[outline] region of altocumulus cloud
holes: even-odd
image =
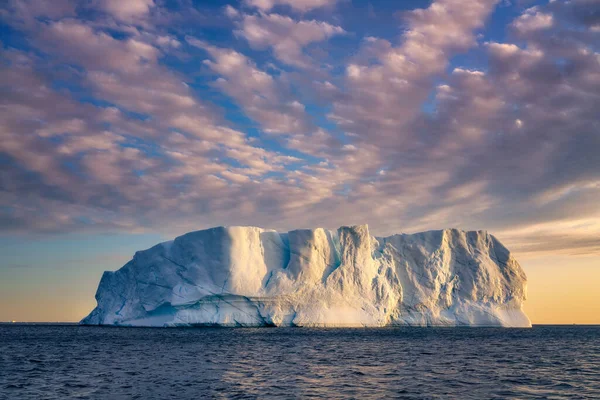
[[[186,1],[134,0],[57,1],[11,0],[0,6],[1,30],[0,101],[0,228],[4,234],[84,231],[107,232],[161,231],[168,234],[220,224],[247,224],[281,228],[368,223],[376,234],[442,228],[489,229],[520,252],[600,253],[600,6],[593,0],[556,1],[509,5],[496,1],[436,0],[422,9],[400,10],[393,32],[377,29],[378,3],[372,5],[372,17],[358,27],[350,14],[357,11],[348,1],[314,0],[248,0],[215,6]],[[508,6],[513,17],[500,29],[489,21],[506,20]]]

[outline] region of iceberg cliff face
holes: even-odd
[[[531,322],[522,310],[526,292],[526,276],[517,262],[496,238],[483,231],[471,232],[447,230],[395,235],[383,238],[370,236],[367,225],[342,228],[335,231],[321,229],[292,231],[284,233],[253,227],[221,227],[189,233],[136,254],[132,260],[116,272],[104,272],[97,291],[97,307],[83,320],[82,324],[136,326],[183,326],[206,325],[233,326],[326,326],[447,325],[529,327]]]

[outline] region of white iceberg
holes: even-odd
[[[531,323],[522,308],[526,293],[526,274],[507,249],[493,236],[483,231],[468,232],[452,229],[411,234],[402,234],[379,238],[371,236],[366,225],[330,229],[296,230],[284,233],[253,227],[220,227],[188,233],[173,240],[136,253],[132,260],[116,272],[104,272],[97,291],[97,307],[80,323],[94,325],[142,326],[328,326],[334,327],[408,325],[413,326],[483,326],[530,327]]]

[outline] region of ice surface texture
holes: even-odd
[[[367,225],[330,229],[296,230],[285,233],[254,227],[220,227],[188,233],[173,240],[136,253],[131,261],[116,272],[104,272],[96,294],[98,306],[83,320],[82,324],[133,326],[327,326],[448,325],[526,327],[532,326],[521,308],[526,295],[526,274],[507,249],[493,236],[484,231],[463,231],[452,229],[411,234],[400,234],[382,238],[370,236]]]

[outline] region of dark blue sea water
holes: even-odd
[[[227,329],[159,329],[64,326],[0,325],[0,399],[52,399],[75,398],[87,399],[152,398],[445,398],[470,399],[505,398],[600,398],[600,327],[570,326],[537,326],[531,329],[464,328],[337,329],[279,328]]]

